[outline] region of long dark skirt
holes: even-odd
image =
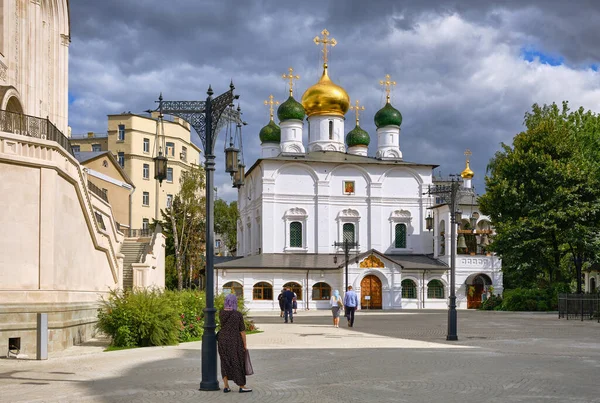
[[[218,349],[221,365],[221,374],[241,387],[246,384],[245,357],[245,351],[242,338],[240,332],[246,329],[245,328],[242,314],[237,311],[226,311],[224,310],[219,312],[221,323],[221,329],[219,332]]]

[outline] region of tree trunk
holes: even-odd
[[[181,255],[179,240],[176,221],[172,213],[170,215],[173,235],[174,241],[175,259],[177,275],[178,285],[178,290],[181,291],[183,287],[183,279]]]

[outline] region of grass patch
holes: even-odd
[[[141,347],[135,346],[119,346],[119,347],[110,345],[112,346],[108,346],[103,352],[107,352],[124,350],[140,348]]]
[[[247,331],[246,332],[247,335],[261,333],[265,332],[264,331],[256,329],[255,330]]]

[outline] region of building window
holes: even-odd
[[[253,290],[253,300],[273,300],[273,288],[269,283],[265,282],[259,282],[254,285]]]
[[[396,224],[395,229],[395,248],[406,248],[406,225],[404,224]]]
[[[124,141],[125,139],[125,125],[118,125],[118,141]]]
[[[444,297],[444,288],[443,283],[439,280],[432,280],[428,283],[428,287],[427,296],[430,299],[443,299]]]
[[[352,223],[344,223],[343,226],[343,242],[347,241],[350,243],[354,243],[355,241],[355,225]]]
[[[408,279],[401,281],[402,293],[402,298],[412,299],[417,298],[416,287],[415,281]]]
[[[171,194],[167,194],[167,199],[166,204],[167,208],[168,208],[172,207],[173,197],[173,195]]]
[[[174,157],[175,155],[175,146],[173,142],[166,142],[166,155]]]
[[[290,247],[295,248],[301,248],[302,246],[303,235],[302,234],[302,223],[297,221],[293,221],[295,222],[290,223]]]
[[[103,230],[107,230],[106,229],[104,222],[103,217],[100,213],[96,212],[94,212],[96,220],[98,224],[98,227]]]
[[[173,168],[167,168],[167,176],[166,178],[167,182],[172,183],[173,181]]]
[[[149,219],[145,218],[143,219],[142,228],[144,230],[148,230],[149,228]]]
[[[221,247],[221,241],[222,240],[219,239],[215,240],[215,248],[217,248],[217,249]]]
[[[118,162],[121,167],[124,168],[125,160],[124,152],[118,152]]]
[[[79,153],[80,151],[80,145],[72,145],[71,148],[74,153]]]
[[[314,285],[312,289],[312,299],[315,300],[329,300],[331,297],[331,288],[327,283],[323,282],[319,282]]]
[[[150,143],[149,139],[148,138],[144,138],[143,141],[143,152],[145,153],[149,153]]]
[[[287,287],[289,287],[291,291],[295,293],[296,295],[296,300],[302,300],[302,287],[299,283],[293,282],[289,282],[285,284],[284,283],[284,288]]]
[[[149,179],[149,164],[143,164],[143,178],[145,179]]]
[[[188,160],[187,159],[187,147],[183,146],[182,147],[182,151],[180,155],[180,159],[184,161]]]
[[[243,298],[243,285],[237,282],[229,282],[224,284],[222,289],[224,293],[234,293],[238,298],[238,300]]]
[[[101,146],[100,144],[92,144],[92,152],[98,152],[102,151]]]
[[[330,120],[329,123],[329,140],[333,140],[333,121]]]
[[[149,192],[143,192],[143,198],[142,202],[144,206],[149,206]]]

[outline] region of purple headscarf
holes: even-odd
[[[236,311],[237,309],[237,298],[235,294],[231,293],[226,296],[224,304],[224,309],[227,310],[232,310]]]

